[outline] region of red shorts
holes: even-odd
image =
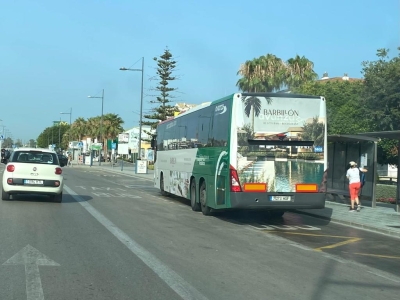
[[[361,187],[361,183],[359,182],[355,182],[357,183],[353,183],[349,184],[349,188],[350,196],[351,200],[353,200],[358,197],[359,191]]]

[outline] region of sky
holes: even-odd
[[[72,121],[79,117],[88,118],[101,115],[101,99],[86,96],[100,96],[104,88],[104,113],[116,113],[123,119],[125,130],[139,124],[141,72],[119,72],[121,66],[141,69],[141,57],[145,59],[143,113],[151,109],[156,81],[150,79],[156,75],[154,57],[161,56],[167,46],[178,62],[175,74],[179,79],[173,85],[180,89],[173,101],[194,104],[215,100],[238,91],[236,83],[239,78],[236,74],[241,63],[271,52],[285,61],[297,54],[305,56],[314,63],[314,69],[321,78],[325,71],[331,77],[342,76],[345,72],[351,77],[361,78],[361,61],[376,60],[376,49],[389,47],[391,56],[397,55],[396,47],[400,46],[399,0],[340,0],[332,1],[310,0],[304,1],[292,0],[270,1],[263,0],[231,1],[160,0],[144,1],[120,0],[0,0],[0,119],[0,123],[13,138],[23,140],[36,139],[43,130],[57,120],[69,121],[69,115],[59,113],[68,112],[72,107]]]

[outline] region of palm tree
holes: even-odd
[[[257,72],[262,82],[263,88],[263,92],[272,92],[275,90],[279,90],[283,86],[285,82],[286,66],[283,60],[272,54],[268,54],[260,57],[257,61],[259,66]]]
[[[286,67],[285,63],[279,58],[272,54],[268,54],[246,62],[242,64],[237,74],[241,76],[236,85],[244,92],[271,92],[279,89],[285,84]]]
[[[236,74],[242,76],[237,82],[236,86],[237,85],[241,91],[246,92],[254,92],[261,91],[262,89],[262,84],[260,79],[257,73],[257,61],[258,60],[254,59],[250,61],[246,61],[245,63],[241,65],[239,70]]]
[[[86,124],[86,133],[94,139],[100,140],[100,117],[96,116],[98,117],[92,117],[87,119]]]
[[[314,64],[304,56],[300,57],[299,55],[296,55],[295,58],[291,58],[287,61],[287,65],[286,84],[289,88],[294,88],[298,87],[306,82],[314,80],[318,78],[318,76],[314,70]]]
[[[109,139],[113,140],[117,137],[119,133],[123,132],[123,128],[122,125],[124,123],[121,117],[118,116],[118,114],[109,113],[109,114],[104,115],[103,120],[103,141],[104,143],[104,139]],[[108,152],[108,150],[107,143],[105,143],[106,147],[106,151]]]
[[[87,122],[84,118],[80,117],[78,118],[77,118],[71,126],[71,130],[73,134],[73,135],[77,137],[80,142],[87,133]]]

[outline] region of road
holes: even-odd
[[[262,213],[223,212],[210,217],[191,211],[189,203],[178,198],[162,197],[152,186],[152,182],[144,179],[87,168],[63,168],[65,179],[64,201],[60,204],[53,203],[43,196],[18,196],[11,201],[0,201],[0,278],[1,282],[0,299],[230,299],[398,299],[400,292],[400,268],[399,239],[377,234],[295,213],[287,213],[281,220],[270,220]]]

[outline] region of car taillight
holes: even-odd
[[[8,165],[7,167],[7,171],[10,172],[14,172],[15,170],[15,166],[13,165]]]
[[[231,188],[231,192],[239,192],[243,191],[241,189],[239,178],[236,169],[234,169],[231,165],[230,168],[230,174]]]
[[[55,174],[60,175],[62,174],[62,169],[59,167],[58,166],[55,170]]]
[[[11,185],[12,183],[13,185],[13,179],[12,178],[8,178],[7,181],[7,183]]]

